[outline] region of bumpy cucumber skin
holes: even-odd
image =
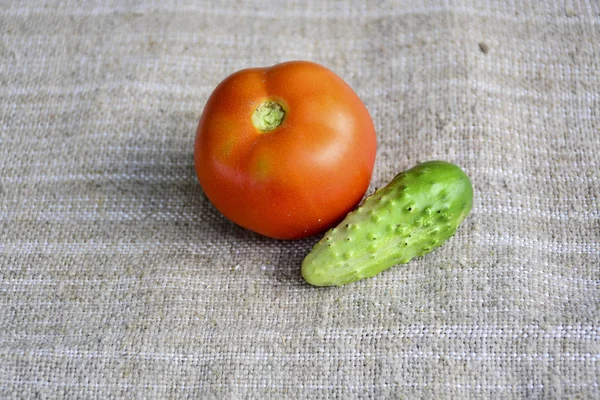
[[[444,161],[430,161],[418,165],[397,175],[390,183],[367,198],[336,227],[328,231],[302,262],[302,275],[307,282],[316,286],[339,286],[374,276],[393,265],[407,263],[413,258],[427,254],[450,238],[471,210],[473,191],[469,178],[458,166]]]

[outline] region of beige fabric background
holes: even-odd
[[[0,16],[0,398],[598,398],[600,367],[600,178],[600,4],[596,1],[352,1],[92,1],[3,1]],[[355,89],[370,110],[378,132],[379,148],[371,188],[384,185],[399,171],[431,158],[459,163],[472,178],[476,192],[473,213],[446,245],[424,258],[389,270],[376,278],[341,288],[316,289],[304,284],[299,273],[301,260],[318,238],[287,242],[266,239],[235,226],[219,215],[202,195],[193,170],[192,155],[196,124],[209,93],[220,80],[236,70],[294,59],[313,60],[333,69]]]

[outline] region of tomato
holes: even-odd
[[[199,121],[194,151],[194,161],[197,175],[203,191],[216,208],[230,220],[248,229],[272,238],[293,239],[309,236],[324,231],[337,223],[360,202],[368,187],[374,166],[376,151],[376,135],[372,120],[366,108],[354,91],[339,77],[323,66],[306,61],[292,61],[265,68],[245,69],[232,74],[219,84],[209,98]]]

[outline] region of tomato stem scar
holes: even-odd
[[[282,105],[273,100],[266,100],[256,108],[252,116],[252,123],[259,131],[264,132],[272,131],[282,124],[286,114],[286,112]]]

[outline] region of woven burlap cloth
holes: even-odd
[[[332,1],[49,1],[3,1],[0,18],[0,398],[343,398],[600,398],[600,178],[600,4],[596,1]],[[333,70],[354,88],[371,113],[378,135],[377,159],[369,192],[386,184],[398,172],[426,160],[443,159],[460,165],[472,179],[475,192],[473,211],[451,240],[428,256],[392,268],[374,278],[339,288],[312,288],[300,276],[301,261],[319,237],[290,241],[271,240],[238,227],[221,216],[203,195],[193,168],[193,146],[198,118],[211,91],[227,75],[242,68],[268,65],[295,59],[313,60]]]

